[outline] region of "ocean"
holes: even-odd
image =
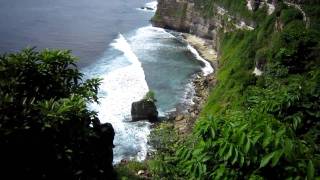
[[[49,48],[70,49],[79,59],[78,65],[85,78],[103,78],[99,93],[100,104],[88,104],[89,108],[98,112],[101,122],[108,122],[112,124],[116,133],[114,143],[114,163],[118,163],[123,159],[133,159],[142,160],[146,158],[149,147],[148,143],[148,136],[151,130],[151,125],[148,121],[130,122],[131,103],[139,100],[150,90],[155,91],[158,109],[161,116],[175,110],[177,106],[192,103],[192,96],[193,92],[191,81],[194,74],[201,71],[205,73],[212,71],[209,66],[192,47],[177,38],[174,32],[151,26],[150,20],[155,11],[143,7],[154,7],[156,2],[141,0],[73,0],[66,1],[62,0],[49,1],[35,0],[2,0],[0,4],[0,53],[9,52],[15,52],[24,48],[36,46],[38,49]]]

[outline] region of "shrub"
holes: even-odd
[[[295,20],[302,20],[303,18],[303,16],[300,11],[299,11],[295,9],[292,8],[288,9],[284,9],[281,11],[280,20],[284,25],[288,24],[290,21]]]
[[[147,101],[156,102],[157,101],[155,97],[155,92],[153,91],[148,91],[144,97],[143,96],[143,100]]]
[[[99,79],[81,80],[82,75],[76,67],[76,58],[70,54],[70,51],[54,50],[44,50],[38,53],[33,49],[26,49],[19,53],[1,55],[0,60],[0,159],[2,165],[0,176],[12,179],[89,179],[114,178],[112,163],[113,159],[113,142],[114,132],[111,124],[101,124],[95,112],[87,109],[87,102],[98,102],[97,95]]]

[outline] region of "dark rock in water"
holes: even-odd
[[[141,101],[134,102],[132,103],[131,112],[132,119],[133,121],[146,120],[153,122],[158,120],[158,113],[157,108],[154,102],[152,101],[141,100]]]
[[[142,7],[139,9],[146,10],[153,11],[154,9],[150,7]]]

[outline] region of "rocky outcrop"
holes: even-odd
[[[140,101],[134,102],[132,103],[131,112],[132,120],[135,121],[144,120],[148,120],[152,122],[154,122],[158,120],[158,113],[157,108],[154,102],[152,101],[142,100]]]
[[[193,104],[189,106],[185,112],[176,112],[176,114],[173,114],[170,118],[174,123],[174,127],[177,131],[179,135],[183,136],[191,133],[192,130],[196,120],[199,116],[202,108],[206,102],[207,99],[209,95],[209,93],[211,89],[215,85],[217,81],[214,75],[215,74],[210,74],[207,76],[203,76],[203,73],[200,73],[194,78],[192,83],[195,89],[195,94],[192,100]]]
[[[252,11],[255,11],[264,6],[268,7],[267,8],[268,14],[272,14],[274,12],[275,8],[276,5],[278,1],[276,0],[247,0],[247,8]]]
[[[190,0],[158,0],[158,9],[152,21],[154,25],[165,28],[172,29],[183,32],[192,33],[202,37],[211,38],[216,37],[216,33],[217,33],[216,29],[221,26],[220,22],[215,19],[209,18],[204,18],[198,10],[194,7],[195,3]]]

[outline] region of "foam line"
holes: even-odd
[[[204,63],[204,68],[203,66],[202,70],[204,74],[204,76],[206,76],[214,71],[213,68],[209,62],[200,56],[197,50],[189,44],[188,44],[187,48],[189,49],[192,54],[195,54],[193,55],[197,58],[196,59]]]
[[[147,137],[150,132],[150,124],[147,122],[139,122],[139,124],[128,122],[124,119],[130,118],[131,104],[132,102],[140,100],[149,90],[145,77],[144,71],[138,58],[132,50],[130,45],[123,35],[119,34],[117,39],[115,39],[111,46],[122,53],[122,59],[129,61],[132,64],[109,71],[99,75],[103,78],[102,84],[100,86],[100,95],[105,95],[100,100],[100,105],[93,104],[93,109],[99,112],[99,119],[103,122],[108,122],[112,124],[116,133],[114,142],[115,146],[114,153],[114,163],[118,163],[124,158],[135,156],[138,160],[142,160],[146,157],[147,151]],[[117,61],[113,62],[117,64]]]

